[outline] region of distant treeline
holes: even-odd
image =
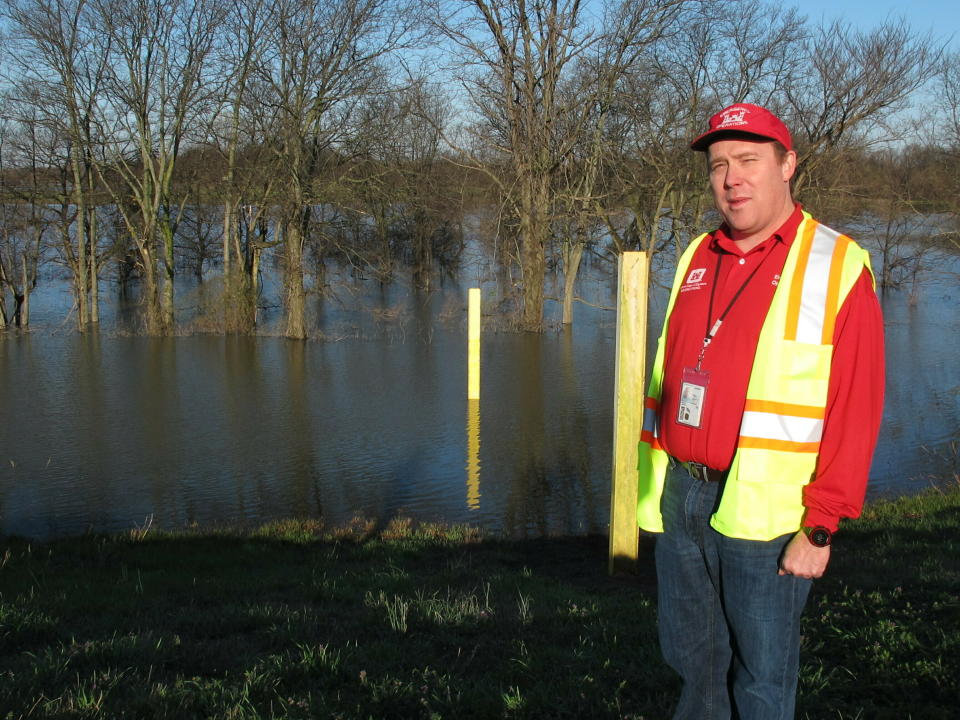
[[[870,232],[883,254],[878,276],[886,286],[900,282],[930,245],[956,245],[960,192],[960,56],[895,19],[863,32],[840,23],[812,25],[796,9],[752,0],[626,0],[619,2],[472,0],[0,0],[4,31],[0,129],[0,326],[29,324],[29,298],[43,262],[60,262],[72,279],[79,330],[97,327],[101,279],[137,279],[144,302],[144,333],[174,332],[176,277],[215,269],[223,288],[210,320],[224,333],[255,330],[261,264],[267,256],[282,269],[285,335],[305,338],[306,286],[324,288],[328,262],[343,262],[386,283],[404,266],[422,287],[459,265],[468,214],[514,281],[503,286],[518,328],[542,327],[545,275],[554,269],[564,274],[563,322],[571,322],[574,281],[585,250],[613,259],[625,249],[674,252],[711,220],[703,157],[686,147],[712,113],[734,101],[757,102],[777,111],[793,129],[799,164],[794,186],[796,197],[827,221]]]

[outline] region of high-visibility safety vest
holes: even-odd
[[[803,518],[802,491],[814,475],[823,429],[832,358],[834,325],[840,308],[864,269],[870,270],[869,254],[850,239],[824,226],[804,212],[760,333],[749,381],[737,446],[718,507],[711,519],[712,528],[729,537],[766,541],[799,529]],[[638,525],[653,533],[663,531],[660,503],[669,458],[658,442],[658,413],[663,379],[664,353],[671,311],[692,258],[708,236],[704,234],[692,242],[680,259],[649,383],[638,461],[639,484]]]

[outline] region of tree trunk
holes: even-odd
[[[285,285],[287,321],[285,334],[287,338],[298,339],[306,339],[305,310],[305,291],[303,279],[302,256],[302,234],[299,221],[285,222],[283,242],[286,250]]]
[[[521,319],[521,327],[525,330],[538,332],[542,330],[544,298],[545,264],[545,249],[549,232],[549,195],[548,191],[549,177],[535,177],[528,180],[522,202],[520,223],[521,231],[521,266],[523,277],[523,305]]]
[[[174,281],[175,277],[174,256],[174,246],[173,229],[165,221],[162,225],[163,252],[162,275],[161,317],[164,335],[173,331],[175,319],[174,306]]]
[[[86,225],[86,203],[80,179],[79,170],[74,172],[74,182],[76,190],[74,194],[74,201],[76,209],[77,255],[77,263],[74,269],[75,275],[75,284],[77,295],[78,319],[78,328],[81,332],[85,330],[90,316],[88,306],[88,291]]]
[[[22,305],[20,309],[20,320],[19,324],[21,328],[29,327],[29,303],[31,291],[31,286],[29,279],[27,265],[27,260],[25,256],[21,256],[21,277],[23,297]]]
[[[231,274],[231,250],[235,228],[234,216],[235,210],[235,204],[232,198],[228,197],[224,200],[223,215],[223,230],[222,237],[223,241],[222,254],[223,281],[225,290],[227,290]]]
[[[569,240],[564,252],[564,285],[562,315],[562,323],[570,326],[573,322],[572,312],[575,282],[583,254],[584,246],[582,228],[578,226],[577,237]]]
[[[259,271],[261,255],[261,248],[255,245],[252,250],[251,265],[251,272],[247,289],[247,301],[249,309],[250,327],[255,327],[257,323],[257,301],[259,294]]]
[[[145,308],[145,321],[147,334],[155,336],[163,334],[164,330],[157,281],[156,263],[151,246],[147,243],[138,246],[142,266],[144,294],[143,301]]]
[[[425,290],[429,290],[431,285],[432,265],[433,259],[432,255],[431,236],[424,219],[419,219],[415,224],[415,275],[416,285]]]
[[[88,236],[90,241],[89,260],[90,319],[91,323],[99,324],[100,319],[99,312],[99,291],[97,255],[96,251],[98,232],[97,224],[96,207],[88,209],[89,221],[89,229]]]

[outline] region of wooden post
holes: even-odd
[[[609,573],[634,572],[638,556],[638,526],[636,517],[638,494],[637,461],[637,447],[642,427],[644,407],[648,276],[649,268],[647,253],[641,252],[624,252],[618,260],[618,279],[614,417],[613,474],[611,481],[611,508],[609,534]]]
[[[480,400],[480,346],[481,322],[481,289],[472,287],[469,291],[468,317],[468,400]]]

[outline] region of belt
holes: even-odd
[[[690,462],[685,462],[681,464],[693,478],[705,482],[720,482],[726,478],[728,471],[714,469],[698,463]]]

